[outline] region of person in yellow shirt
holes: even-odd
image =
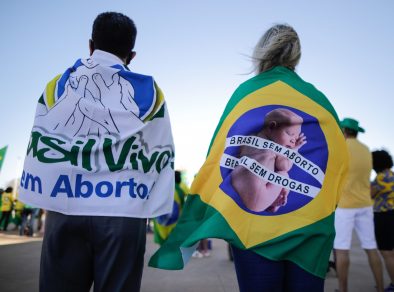
[[[16,192],[16,197],[14,201],[15,220],[16,225],[19,227],[21,225],[22,219],[22,214],[25,204],[19,200],[18,192],[17,194]]]
[[[376,282],[377,291],[383,291],[383,279],[382,264],[378,254],[374,231],[373,210],[372,206],[373,204],[370,194],[370,176],[372,168],[372,156],[369,148],[358,140],[357,136],[360,131],[362,133],[366,131],[359,126],[359,122],[351,118],[346,118],[340,122],[347,144],[349,155],[349,170],[347,180],[341,193],[340,199],[335,214],[335,224],[336,236],[334,241],[334,245],[336,260],[336,266],[339,284],[339,291],[344,292],[348,291],[348,273],[350,261],[349,260],[349,250],[351,247],[352,233],[354,228],[361,243],[361,247],[366,251],[369,263]]]
[[[6,231],[7,229],[11,213],[13,204],[13,194],[12,196],[13,189],[12,187],[8,187],[2,195],[1,198],[2,206],[1,204],[1,209],[2,213],[0,219],[0,226],[4,223],[3,227],[3,231]]]

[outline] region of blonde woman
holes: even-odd
[[[291,256],[281,255],[282,260],[271,259],[249,249],[244,249],[236,247],[232,245],[234,260],[239,287],[241,292],[264,291],[324,291],[324,279],[303,268],[293,260]],[[302,80],[294,71],[300,60],[301,54],[300,40],[296,32],[291,26],[280,24],[272,27],[266,31],[257,44],[254,50],[253,57],[253,64],[257,75],[254,82],[264,84],[274,75],[280,80],[286,80],[289,78],[295,78],[305,85],[316,91],[314,87]],[[278,103],[286,102],[285,98],[278,97]],[[328,244],[332,246],[332,234],[327,240]],[[236,176],[236,170],[241,166],[237,166],[231,175]],[[250,193],[250,197],[257,194]],[[238,194],[242,197],[246,194]],[[251,177],[256,177],[252,173]],[[244,171],[248,172],[244,167]]]
[[[312,85],[304,81],[294,71],[301,57],[300,41],[296,31],[290,26],[281,24],[271,27],[261,38],[254,51],[253,59],[256,75],[239,86],[229,100],[213,136],[206,160],[193,182],[187,202],[177,226],[166,241],[150,260],[151,266],[167,269],[179,269],[185,267],[186,251],[191,254],[200,240],[206,238],[222,238],[231,244],[240,292],[283,291],[323,291],[325,277],[335,234],[334,225],[334,213],[340,187],[347,171],[348,159],[345,140],[341,131],[337,114],[326,97]],[[262,126],[262,118],[279,111],[293,114],[298,119],[283,119],[280,124],[271,120],[269,135],[258,133]],[[257,206],[253,203],[263,197],[264,187],[273,191],[268,194],[270,199]],[[267,157],[272,160],[266,164]]]

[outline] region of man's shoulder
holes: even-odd
[[[370,152],[369,147],[358,139],[356,138],[350,138],[346,139],[346,142],[349,148],[355,148],[362,149],[362,150]]]

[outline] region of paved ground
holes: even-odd
[[[191,260],[183,271],[167,271],[145,267],[142,283],[142,292],[202,292],[236,292],[238,289],[233,264],[229,260],[226,243],[220,240],[213,240],[213,249],[211,257]],[[39,258],[41,246],[41,237],[32,238],[22,237],[12,233],[0,233],[0,292],[38,291],[38,280]],[[360,249],[358,241],[354,240],[351,253],[350,284],[350,292],[362,292],[375,291],[373,278],[370,271],[364,251]],[[332,292],[337,288],[337,280],[333,271],[327,274],[325,286],[325,291]],[[146,258],[147,260],[157,248],[152,239],[152,235],[148,233],[148,240]],[[389,282],[387,274],[385,274],[385,283]]]

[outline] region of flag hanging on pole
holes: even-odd
[[[6,146],[0,149],[0,172],[4,161],[4,160],[7,149],[8,146]]]

